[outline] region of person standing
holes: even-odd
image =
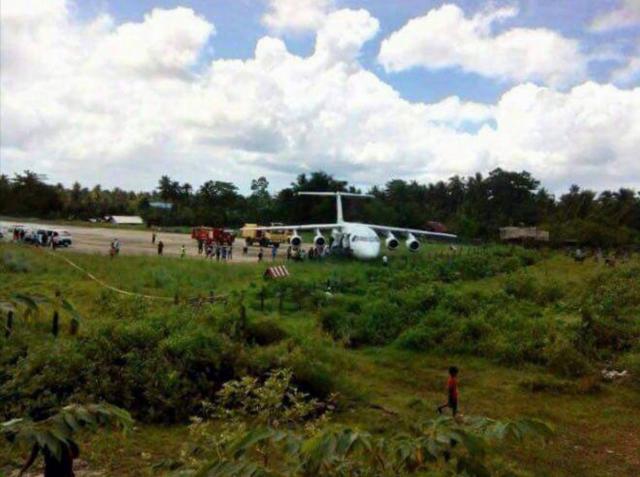
[[[184,244],[181,247],[181,258],[185,258],[186,254],[186,248]]]
[[[288,246],[286,253],[286,260],[289,261],[291,260],[292,256],[292,247],[290,246]]]
[[[164,244],[162,240],[159,240],[157,246],[157,252],[159,256],[163,255]]]
[[[117,255],[117,239],[113,239],[110,245],[109,252],[110,258],[114,259],[113,258]]]
[[[221,257],[223,261],[226,261],[227,259],[227,249],[225,245],[222,245],[221,250]]]
[[[277,251],[278,249],[277,244],[273,244],[272,247],[271,253],[272,257],[272,261],[275,261],[277,255]]]
[[[443,409],[448,407],[452,410],[452,414],[454,417],[457,415],[458,407],[458,388],[457,384],[458,368],[452,365],[449,369],[449,376],[447,386],[448,399],[446,403],[438,407],[437,410],[439,414],[442,414]]]
[[[228,252],[227,257],[230,262],[232,259],[233,250],[233,246],[231,243],[228,248]]]
[[[221,249],[219,245],[216,245],[215,254],[216,257],[216,261],[220,262],[221,253]]]
[[[263,251],[262,247],[260,247],[258,255],[258,262],[261,262],[263,258]]]
[[[154,232],[156,231],[152,232],[152,244],[155,244],[156,242],[156,232]]]

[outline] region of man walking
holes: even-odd
[[[448,398],[446,403],[438,407],[437,410],[440,415],[444,409],[448,407],[451,409],[453,417],[457,416],[458,406],[458,388],[457,384],[458,368],[452,365],[449,369],[449,377],[447,383],[447,390]]]
[[[158,243],[157,248],[157,252],[159,256],[163,255],[164,244],[162,240],[161,239]]]

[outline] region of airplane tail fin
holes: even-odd
[[[312,192],[298,192],[297,195],[318,196],[336,196],[337,218],[337,223],[339,224],[344,222],[343,216],[343,212],[342,203],[341,197],[345,196],[346,197],[369,198],[374,198],[374,195],[342,192]]]

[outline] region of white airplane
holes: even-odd
[[[371,195],[337,192],[299,192],[298,195],[317,196],[336,196],[337,216],[336,223],[324,224],[294,225],[287,225],[256,227],[255,230],[293,230],[293,235],[290,240],[290,244],[297,249],[302,243],[302,239],[296,232],[306,230],[315,230],[314,245],[321,247],[326,246],[326,241],[320,230],[330,230],[333,238],[332,249],[339,249],[356,258],[364,260],[376,258],[380,254],[381,242],[378,233],[385,235],[385,245],[388,250],[398,249],[399,241],[393,233],[398,233],[406,236],[405,244],[410,251],[415,252],[420,248],[420,243],[415,236],[429,236],[448,239],[456,239],[457,235],[413,229],[351,222],[344,221],[342,203],[342,197],[373,198]]]

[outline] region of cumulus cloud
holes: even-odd
[[[360,184],[383,183],[391,177],[432,180],[500,167],[527,169],[552,185],[563,186],[575,182],[597,187],[637,186],[640,180],[637,152],[640,148],[640,88],[628,89],[588,82],[561,93],[547,86],[528,84],[512,87],[495,105],[470,102],[453,96],[432,104],[408,101],[357,60],[363,45],[377,34],[379,22],[364,10],[339,10],[329,13],[317,32],[315,50],[307,58],[291,53],[282,39],[267,36],[257,41],[254,56],[246,60],[217,59],[194,70],[193,66],[214,30],[212,24],[189,9],[153,10],[140,22],[116,25],[111,18],[102,16],[85,23],[74,18],[64,1],[38,3],[44,9],[2,10],[2,68],[0,72],[0,153],[4,173],[30,168],[68,183],[74,180],[140,189],[152,186],[164,172],[198,184],[209,178],[246,183],[250,177],[265,174],[278,186],[289,182],[292,174],[320,168]]]
[[[208,39],[215,31],[214,26],[188,8],[179,7],[172,10],[154,9],[148,14],[141,23],[127,23],[118,27],[107,35],[97,46],[98,50],[93,58],[105,62],[97,67],[120,66],[134,70],[142,74],[156,74],[165,75],[180,74],[196,62],[199,53]]]
[[[328,13],[334,8],[334,0],[268,0],[268,7],[266,12],[262,18],[262,23],[272,30],[277,32],[288,31],[295,32],[314,31],[320,28],[324,23]]]
[[[520,85],[504,94],[497,105],[495,130],[486,129],[480,132],[479,137],[498,163],[510,168],[533,170],[553,184],[561,184],[570,181],[593,186],[608,184],[634,186],[640,176],[640,163],[635,159],[640,143],[640,88],[629,90],[618,89],[614,86],[587,82],[565,93],[531,84]]]
[[[495,25],[516,15],[518,10],[512,7],[484,11],[468,18],[457,5],[446,4],[430,11],[424,16],[412,19],[382,42],[379,54],[379,60],[387,71],[395,72],[417,67],[433,69],[457,68],[484,76],[520,82],[525,81],[537,81],[556,86],[563,86],[575,83],[585,78],[587,61],[580,51],[578,42],[545,28],[511,28],[498,33],[493,31]]]
[[[591,31],[598,32],[603,32],[620,29],[632,27],[640,24],[640,0],[621,0],[618,8],[601,14],[595,17],[590,27]]]

